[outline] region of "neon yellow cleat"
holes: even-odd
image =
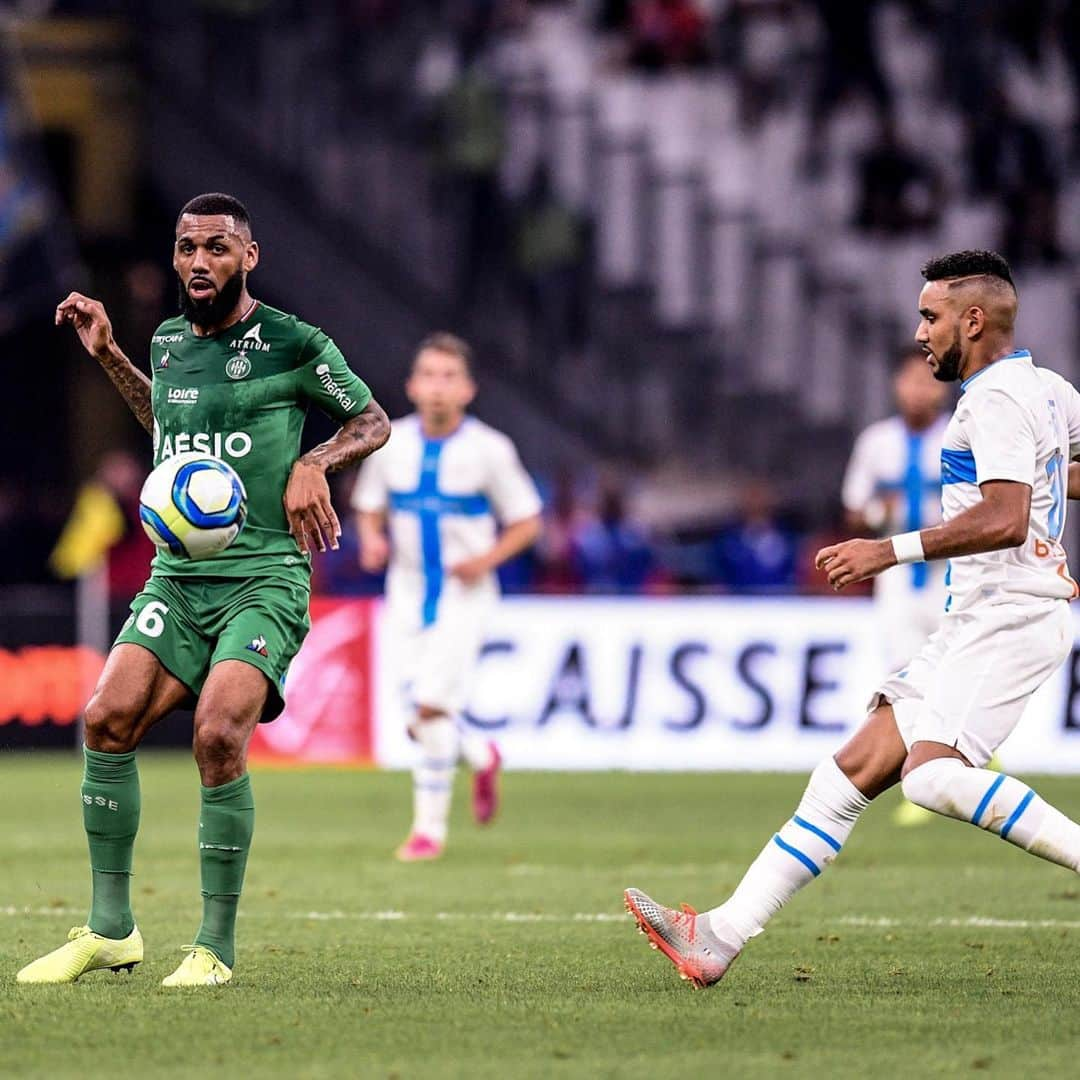
[[[94,933],[88,926],[71,928],[66,944],[24,967],[16,974],[17,982],[29,984],[56,984],[73,983],[89,971],[105,969],[130,971],[143,960],[144,949],[142,937],[137,927],[124,939],[110,939]]]
[[[176,971],[162,981],[163,987],[192,987],[225,985],[232,979],[232,971],[208,948],[196,945],[188,947],[190,951]]]

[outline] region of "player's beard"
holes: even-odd
[[[226,319],[238,303],[244,287],[244,271],[238,270],[209,299],[194,300],[178,276],[180,304],[183,315],[193,324],[205,329],[218,325]]]
[[[938,361],[937,367],[932,373],[936,380],[944,382],[955,382],[959,377],[960,367],[962,359],[960,335],[957,330],[954,342]]]

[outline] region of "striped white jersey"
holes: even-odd
[[[983,603],[1019,602],[1045,598],[1072,599],[1079,590],[1070,576],[1062,541],[1066,512],[1068,468],[1073,452],[1080,452],[1080,394],[1068,381],[1050,370],[1034,366],[1028,350],[1016,350],[976,373],[961,384],[961,396],[944,436],[942,455],[942,496],[944,521],[950,520],[982,499],[979,485],[991,480],[1015,481],[1031,486],[1031,506],[1027,539],[1018,547],[951,559],[947,576],[948,610],[955,611]]]
[[[419,416],[413,414],[393,421],[390,442],[364,462],[351,500],[355,511],[388,511],[391,552],[387,591],[392,603],[396,596],[418,608],[424,626],[434,623],[449,583],[449,571],[455,564],[487,552],[495,542],[498,524],[507,525],[540,514],[542,506],[537,489],[521,463],[512,441],[504,434],[470,416],[453,433],[439,440],[425,437]],[[494,573],[482,585],[491,590],[497,586]]]

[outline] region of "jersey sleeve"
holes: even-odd
[[[857,438],[845,472],[842,487],[842,500],[845,510],[855,513],[862,513],[873,496],[876,484],[872,459],[871,432],[865,429]]]
[[[1004,480],[1033,485],[1036,465],[1036,439],[1031,413],[1007,393],[999,389],[992,389],[981,393],[963,419],[962,424],[968,438],[975,465],[976,483],[980,485],[990,480]]]
[[[496,518],[502,526],[506,526],[540,514],[542,510],[542,501],[534,483],[521,462],[515,447],[508,438],[501,437],[494,443],[490,457],[490,477],[486,491]]]
[[[349,367],[343,355],[334,342],[322,330],[314,329],[302,349],[299,368],[301,394],[335,420],[344,421],[362,412],[373,398],[370,389]]]
[[[351,496],[351,508],[357,512],[378,512],[386,510],[388,506],[388,486],[385,471],[382,465],[382,455],[377,451],[366,459],[361,466]]]

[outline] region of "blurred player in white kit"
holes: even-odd
[[[509,438],[465,412],[476,394],[469,345],[450,333],[435,333],[420,343],[405,390],[416,412],[392,422],[392,438],[380,454],[366,461],[360,473],[351,504],[358,515],[362,567],[372,573],[388,568],[386,588],[389,628],[406,663],[399,673],[413,713],[409,731],[421,754],[414,772],[414,817],[409,836],[395,854],[407,862],[437,859],[444,851],[455,769],[460,755],[473,771],[473,813],[479,824],[490,822],[497,809],[500,756],[496,744],[465,727],[461,719],[482,637],[500,592],[495,569],[531,546],[540,534],[542,501]]]
[[[946,385],[932,377],[921,349],[910,349],[900,357],[892,384],[898,413],[868,426],[858,435],[844,478],[842,496],[848,527],[855,533],[882,535],[917,530],[938,524],[941,519],[941,446],[949,418],[943,410],[949,394]],[[875,622],[886,671],[898,670],[937,628],[945,609],[945,563],[917,563],[885,569],[874,581]]]

